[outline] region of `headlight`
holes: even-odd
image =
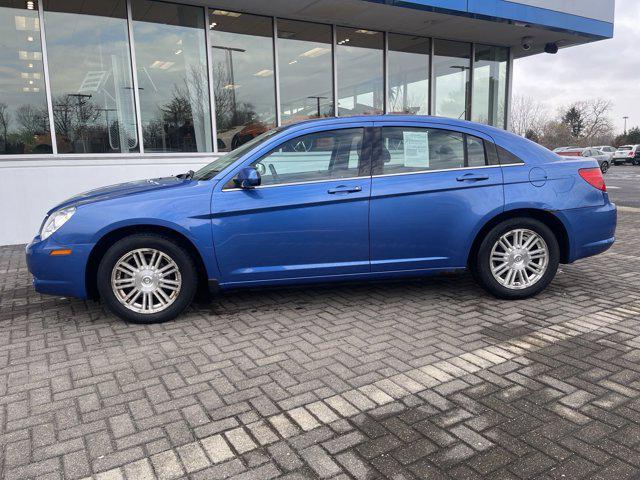
[[[76,211],[76,207],[67,207],[59,210],[51,214],[46,221],[41,229],[40,236],[43,241],[54,233],[72,217]]]

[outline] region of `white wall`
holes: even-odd
[[[571,14],[612,23],[614,22],[615,4],[615,0],[515,0],[511,0],[515,3],[523,4]]]
[[[134,180],[172,175],[184,172],[190,169],[196,170],[213,159],[213,154],[205,156],[173,157],[146,157],[86,159],[74,158],[51,158],[8,160],[0,158],[0,245],[6,245],[28,243],[36,234],[47,211],[58,203],[75,194],[102,186]]]

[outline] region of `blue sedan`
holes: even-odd
[[[314,120],[271,130],[212,162],[197,172],[101,188],[72,198],[51,209],[27,251],[28,264],[37,292],[82,298],[99,298],[115,314],[128,321],[146,323],[166,321],[178,316],[191,302],[197,292],[261,286],[421,276],[469,269],[480,285],[500,299],[523,299],[540,293],[553,279],[559,265],[604,252],[615,242],[616,208],[610,201],[596,160],[563,158],[534,143],[507,132],[474,123],[441,118],[406,116],[379,116]]]

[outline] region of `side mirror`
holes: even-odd
[[[245,167],[239,171],[237,175],[234,179],[234,182],[237,188],[250,189],[259,186],[261,183],[261,177],[259,173],[255,168],[251,167]]]

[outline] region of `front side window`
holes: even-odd
[[[52,153],[51,138],[49,130],[49,121],[45,90],[39,19],[36,4],[33,9],[26,9],[26,3],[13,0],[0,0],[0,66],[0,141],[0,155],[9,154],[25,154]]]
[[[127,22],[126,2],[122,0],[111,2],[69,2],[65,0],[44,0],[45,26],[54,120],[59,153],[126,153],[139,151]]]
[[[216,9],[210,11],[209,23],[212,59],[212,77],[214,84],[214,93],[218,147],[219,151],[230,151],[258,136],[276,125],[276,111],[273,36],[273,23],[271,18]]]
[[[483,166],[487,165],[485,153],[484,141],[476,137],[458,132],[428,128],[396,127],[383,127],[378,166],[375,174],[393,174],[414,173],[426,171],[454,169]]]
[[[360,128],[329,131],[325,131],[304,135],[287,141],[253,164],[262,177],[261,185],[274,185],[359,177],[364,168],[364,160],[361,155],[364,129]]]
[[[132,5],[133,29],[137,68],[143,138],[145,152],[203,152],[212,151],[211,123],[207,72],[204,12],[202,8],[147,0],[133,0]]]

